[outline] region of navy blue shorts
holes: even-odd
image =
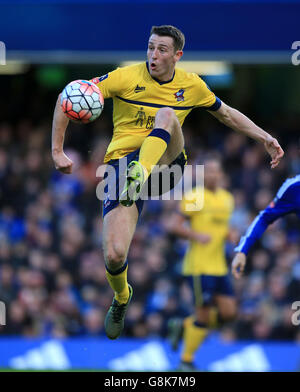
[[[231,280],[231,276],[228,274],[223,276],[207,275],[203,275],[187,276],[187,280],[192,290],[196,306],[205,306],[211,304],[215,295],[234,296],[234,292],[233,287]]]
[[[138,161],[140,149],[137,149],[124,157],[117,159],[110,160],[107,164],[103,179],[107,182],[104,188],[104,191],[107,196],[103,202],[103,217],[111,210],[115,208],[119,203],[119,196],[120,188],[123,189],[126,177],[125,176],[127,167],[130,162],[134,160]],[[168,190],[172,190],[179,181],[183,174],[186,161],[186,156],[182,151],[179,155],[169,166],[170,167],[174,165],[179,165],[180,169],[180,173],[176,176],[171,171],[170,183],[169,181],[170,186]],[[156,194],[161,195],[167,191],[163,187],[162,176],[160,172],[149,176],[149,178],[144,186],[145,189],[151,190],[151,180],[153,176],[158,176],[158,180],[159,188]],[[145,200],[139,199],[135,202],[140,216]]]

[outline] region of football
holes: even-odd
[[[85,80],[76,80],[69,83],[64,89],[61,95],[61,106],[63,111],[68,118],[75,122],[88,123],[93,121],[99,117],[103,109],[104,105],[104,99],[102,94],[99,88],[93,83],[89,81]]]

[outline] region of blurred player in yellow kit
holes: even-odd
[[[151,31],[147,51],[147,62],[114,70],[106,75],[92,79],[102,92],[105,99],[113,98],[114,109],[113,114],[114,129],[113,136],[106,153],[105,160],[108,168],[113,168],[117,176],[124,176],[120,171],[121,161],[126,159],[128,166],[123,189],[116,188],[116,196],[109,193],[103,204],[103,245],[107,279],[114,292],[114,298],[105,320],[105,328],[107,336],[112,339],[118,338],[123,330],[125,316],[133,291],[127,280],[127,253],[136,228],[137,221],[144,202],[139,197],[143,188],[155,165],[179,165],[183,170],[186,160],[184,152],[184,139],[181,127],[187,114],[195,107],[203,107],[228,126],[262,143],[272,158],[271,167],[277,166],[284,153],[276,139],[256,125],[244,115],[222,102],[207,86],[199,76],[174,67],[182,56],[185,39],[183,33],[174,26],[154,26]],[[61,108],[59,95],[54,114],[52,132],[52,155],[56,168],[64,173],[72,173],[72,162],[63,152],[64,137],[68,121]],[[109,190],[114,176],[107,171],[105,177]]]
[[[177,349],[179,341],[183,337],[183,349],[180,366],[180,370],[194,370],[193,362],[195,353],[200,346],[211,329],[215,328],[223,322],[233,320],[236,314],[237,307],[225,257],[225,243],[230,233],[229,222],[234,206],[234,200],[232,195],[220,186],[222,178],[222,169],[220,160],[216,157],[211,156],[204,159],[204,186],[199,186],[185,194],[179,206],[180,213],[175,216],[170,224],[172,233],[191,241],[183,262],[183,275],[186,276],[193,292],[195,307],[195,314],[183,320],[175,319],[169,321],[170,338],[173,349]],[[203,196],[203,205],[200,201]]]

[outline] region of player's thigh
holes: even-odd
[[[184,147],[184,138],[181,126],[179,121],[174,111],[174,117],[173,126],[171,134],[170,141],[165,152],[159,161],[159,165],[164,165],[162,164],[168,165],[174,161],[182,151]]]
[[[216,295],[215,298],[215,302],[221,317],[226,320],[230,320],[235,318],[237,314],[237,304],[236,300],[233,296],[223,295]]]
[[[112,262],[124,262],[127,256],[128,250],[134,234],[138,218],[138,211],[135,204],[130,207],[126,207],[119,205],[110,211],[104,216],[103,223],[103,246],[105,261],[109,263]]]

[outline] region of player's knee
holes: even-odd
[[[160,109],[159,109],[156,114],[156,117],[163,116],[170,119],[170,118],[174,118],[172,117],[176,116],[175,112],[172,108],[168,107],[164,107]]]
[[[196,307],[195,312],[195,318],[197,322],[207,324],[209,321],[209,307]]]
[[[220,311],[220,316],[222,320],[222,321],[226,322],[230,322],[235,320],[237,316],[237,310],[234,306],[227,309],[222,309],[224,310]]]
[[[155,117],[155,127],[159,127],[165,129],[172,130],[172,126],[173,126],[176,120],[176,116],[175,112],[172,108],[166,107],[159,109]]]
[[[125,261],[126,257],[126,253],[121,247],[115,246],[111,246],[106,250],[105,255],[105,262],[108,268],[112,270],[116,270],[120,268],[121,268]]]

